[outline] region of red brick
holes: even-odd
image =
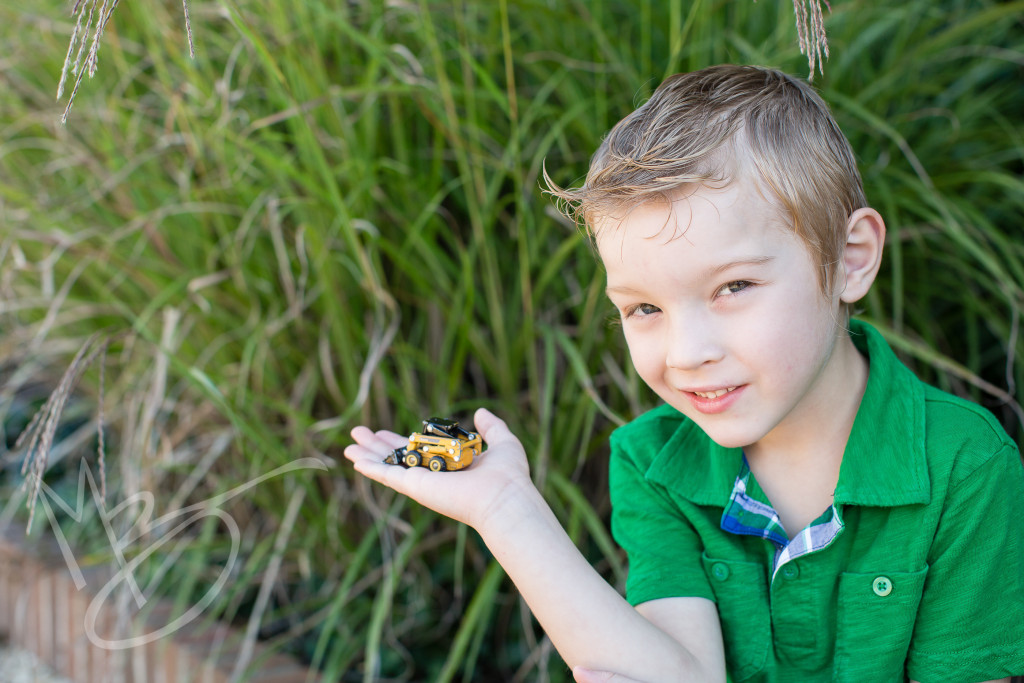
[[[50,573],[43,570],[36,577],[35,581],[38,600],[35,609],[38,621],[38,648],[36,652],[41,660],[45,662],[52,662],[54,658],[54,645],[55,635],[54,622],[55,610],[52,579]]]
[[[79,592],[62,561],[43,563],[35,559],[34,550],[0,535],[0,634],[7,633],[12,644],[29,647],[63,675],[81,683],[228,683],[241,652],[244,633],[221,624],[212,625],[201,617],[174,633],[132,649],[112,651],[92,643],[85,633],[85,614],[94,596],[113,575],[113,566],[83,569],[86,586]],[[168,605],[159,603],[146,607],[137,615],[132,595],[115,592],[105,600],[94,627],[101,639],[115,640],[152,633],[172,622],[175,616]],[[254,648],[251,681],[255,683],[305,683],[310,675],[292,659],[280,654],[269,654],[258,642]],[[116,618],[118,600],[133,617],[118,624]]]

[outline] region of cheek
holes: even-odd
[[[651,377],[660,375],[660,369],[663,365],[663,359],[658,351],[658,345],[651,339],[650,335],[646,335],[635,332],[623,331],[633,365],[638,374],[647,382]]]
[[[835,325],[827,311],[818,305],[818,301],[801,301],[798,307],[789,308],[784,314],[775,316],[772,320],[762,322],[762,334],[758,335],[757,354],[765,364],[774,368],[783,376],[800,374],[815,365],[811,361],[821,354],[828,341],[828,335],[835,335]]]

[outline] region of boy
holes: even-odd
[[[464,474],[445,475],[384,465],[379,460],[405,438],[357,426],[346,452],[358,471],[476,529],[517,586],[578,681],[724,681],[727,670],[734,681],[984,681],[1024,673],[1024,476],[1016,447],[986,411],[919,383],[872,328],[847,318],[847,307],[866,295],[879,269],[885,231],[882,217],[867,205],[852,152],[825,105],[809,86],[776,71],[752,67],[719,66],[667,79],[647,103],[618,123],[595,155],[584,187],[567,191],[548,184],[570,215],[585,222],[596,242],[636,371],[665,403],[615,432],[612,438],[611,485],[614,534],[631,561],[625,601],[579,555],[530,480],[523,448],[498,418],[483,409],[475,417],[489,452]]]

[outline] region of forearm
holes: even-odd
[[[502,497],[507,501],[491,513],[478,529],[486,544],[513,581],[559,652],[568,665],[622,673],[646,682],[687,680],[696,681],[705,680],[699,661],[678,642],[639,614],[593,569],[572,542],[536,489],[530,485],[514,495]]]
[[[715,611],[687,609],[678,604],[661,605],[650,621],[633,608],[584,560],[530,479],[526,456],[519,442],[499,418],[482,409],[475,416],[477,427],[489,445],[486,453],[468,469],[455,473],[434,473],[418,467],[406,469],[381,462],[392,449],[402,446],[407,440],[396,433],[357,427],[351,432],[356,442],[344,450],[359,472],[439,512],[475,528],[514,583],[568,665],[624,674],[645,682],[725,680],[717,615]],[[681,643],[696,643],[691,653]],[[646,610],[662,600],[644,604]]]

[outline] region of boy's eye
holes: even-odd
[[[716,296],[729,296],[737,293],[749,287],[752,283],[740,280],[741,281],[733,281],[725,284],[716,294]]]
[[[645,303],[633,305],[626,308],[624,312],[624,317],[628,318],[633,317],[643,317],[651,315],[658,312],[660,309],[653,305]]]

